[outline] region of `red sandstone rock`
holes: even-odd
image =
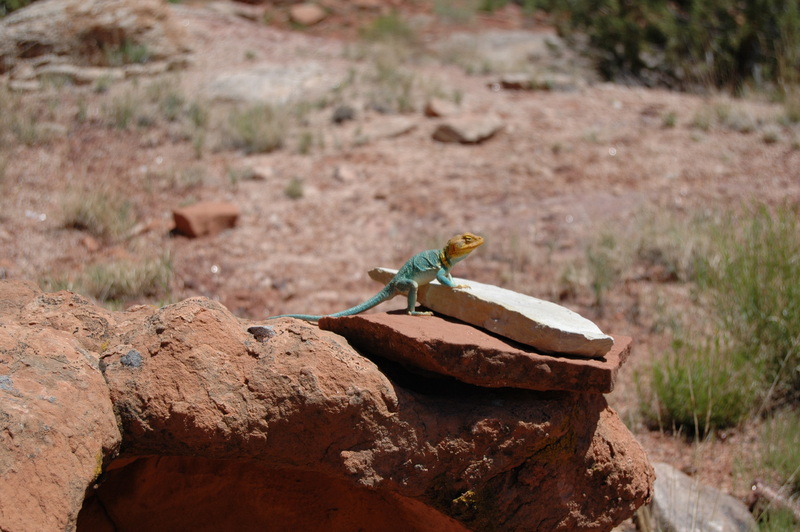
[[[238,207],[230,203],[222,202],[203,202],[186,207],[176,209],[172,212],[177,232],[190,237],[197,237],[217,234],[227,229],[234,228],[240,213]]]
[[[0,281],[0,301],[12,300],[0,306],[0,392],[2,400],[0,463],[4,481],[0,486],[0,530],[75,530],[90,530],[263,529],[388,530],[393,524],[404,530],[609,530],[651,497],[653,474],[645,454],[600,394],[529,391],[446,385],[392,368],[382,368],[353,350],[342,337],[297,320],[278,320],[267,325],[277,333],[257,339],[246,332],[247,326],[219,304],[200,297],[158,309],[143,306],[121,313],[109,313],[68,292],[37,294],[31,286]],[[101,464],[105,473],[84,502]],[[112,402],[122,431],[122,443],[111,410]]]
[[[608,393],[613,390],[618,370],[630,354],[631,339],[627,337],[616,337],[614,346],[603,359],[573,358],[540,354],[530,348],[496,337],[465,323],[436,316],[426,317],[409,316],[404,313],[385,313],[333,318],[323,318],[319,324],[322,329],[333,331],[346,337],[351,344],[370,353],[432,372],[453,377],[463,382],[491,388],[510,387],[544,391],[557,390],[579,392]]]
[[[81,346],[82,317],[72,313],[68,303],[72,294],[42,294],[30,284],[0,282],[0,418],[0,530],[14,532],[52,530],[74,530],[87,488],[100,473],[105,461],[114,453],[121,440],[107,386],[98,367],[98,359]],[[81,330],[58,330],[67,323]],[[58,311],[42,312],[47,307]]]

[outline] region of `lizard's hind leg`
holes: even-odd
[[[398,288],[403,291],[407,291],[407,300],[408,302],[407,311],[409,315],[418,316],[429,316],[434,314],[428,311],[417,311],[415,310],[417,298],[417,294],[419,286],[417,282],[412,280],[413,281],[405,281],[398,284]]]

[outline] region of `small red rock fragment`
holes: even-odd
[[[190,206],[176,209],[173,212],[176,232],[192,238],[209,235],[214,235],[231,228],[235,227],[240,211],[236,205],[225,202],[202,202]]]

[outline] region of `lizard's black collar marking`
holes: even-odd
[[[448,270],[452,268],[452,265],[448,259],[447,255],[445,251],[446,250],[441,250],[439,256],[440,261],[444,267]]]

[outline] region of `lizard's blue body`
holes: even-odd
[[[479,246],[484,242],[484,238],[468,233],[452,237],[442,250],[426,250],[415,255],[409,259],[383,289],[370,299],[354,307],[326,316],[330,317],[338,317],[354,315],[365,311],[400,294],[407,294],[408,302],[407,310],[410,315],[430,315],[430,312],[421,312],[415,310],[418,288],[436,279],[443,285],[453,288],[460,288],[453,281],[450,271],[454,265],[468,256],[470,252]],[[325,315],[286,314],[269,318],[291,317],[311,321],[317,321]]]

